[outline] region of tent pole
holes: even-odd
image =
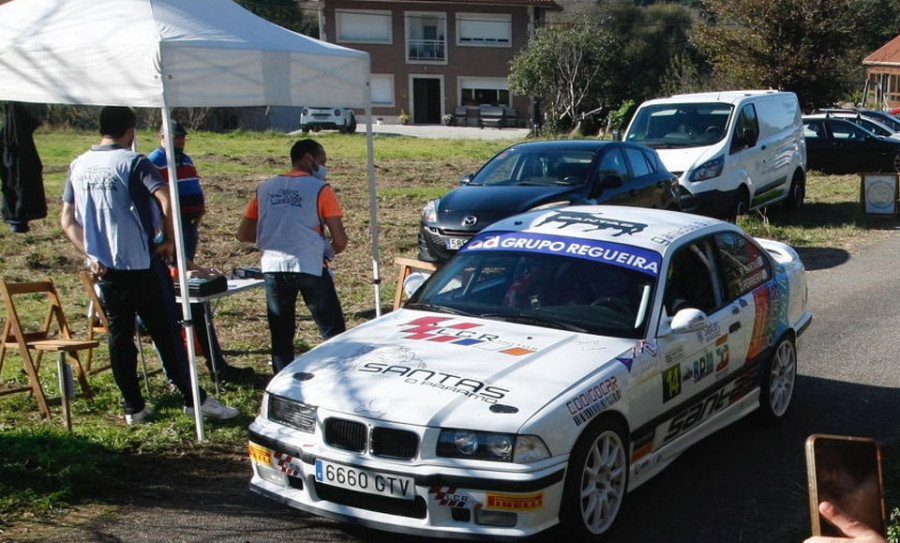
[[[366,118],[367,160],[369,195],[370,226],[374,290],[375,294],[375,317],[381,316],[381,295],[380,286],[381,282],[380,269],[380,255],[377,210],[377,195],[374,162],[374,144],[372,124],[372,118],[371,97],[369,97],[365,110]]]
[[[180,288],[183,319],[182,324],[186,340],[185,344],[187,349],[189,372],[192,390],[196,431],[198,442],[204,442],[205,438],[199,390],[199,385],[194,342],[194,330],[192,321],[186,272],[186,257],[183,236],[183,229],[180,200],[178,192],[178,182],[172,133],[172,124],[168,107],[164,106],[161,110],[169,181],[169,192],[174,233],[175,237],[177,274]]]

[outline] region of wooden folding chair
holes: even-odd
[[[39,376],[39,362],[43,352],[54,352],[58,354],[58,372],[60,387],[60,398],[67,429],[71,429],[71,417],[69,412],[65,358],[67,353],[75,362],[77,379],[85,396],[90,399],[93,395],[76,352],[99,346],[99,342],[92,340],[82,340],[73,338],[56,289],[51,280],[35,282],[11,283],[0,279],[0,290],[6,309],[6,320],[2,333],[3,340],[0,344],[0,371],[2,368],[7,349],[18,347],[29,382],[28,386],[8,386],[0,383],[0,395],[26,391],[31,391],[43,415],[49,419],[50,412]],[[32,295],[33,303],[47,306],[47,311],[42,327],[36,330],[24,329],[16,305],[16,298],[25,295]],[[38,353],[38,364],[32,357],[32,349]]]
[[[90,273],[82,271],[79,276],[89,301],[88,316],[88,339],[93,340],[99,335],[103,335],[108,334],[109,328],[109,323],[101,300],[95,288],[95,283]],[[111,368],[109,364],[96,368],[92,366],[93,359],[93,348],[88,348],[84,365],[85,371],[89,374],[94,374]]]
[[[413,271],[425,271],[432,272],[437,269],[435,264],[423,261],[401,257],[397,257],[394,262],[399,266],[397,285],[392,309],[395,310],[400,307],[403,297],[403,283]]]

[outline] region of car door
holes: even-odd
[[[830,171],[837,173],[848,173],[868,171],[874,171],[880,168],[884,163],[883,150],[875,137],[865,130],[848,121],[836,119],[827,119],[826,125],[830,133],[832,142],[831,153],[828,159],[831,165]]]
[[[807,155],[807,165],[809,169],[824,171],[831,171],[835,166],[833,159],[832,141],[824,119],[804,119],[803,123],[804,127],[804,137],[806,145]]]
[[[741,367],[752,324],[742,322],[749,317],[748,312],[740,311],[740,301],[727,298],[729,292],[721,279],[716,244],[713,237],[706,237],[681,246],[673,255],[667,268],[658,344],[664,365],[662,373],[662,399],[665,411],[668,415],[658,433],[658,446],[664,446],[713,418],[734,400],[737,372]],[[699,330],[676,333],[669,328],[673,315],[686,308],[700,309],[706,315],[706,326]]]
[[[604,153],[599,157],[594,178],[594,185],[591,196],[598,203],[625,205],[630,205],[632,196],[630,192],[629,184],[631,175],[623,152],[620,145],[607,145]]]
[[[624,150],[631,176],[626,183],[628,190],[628,205],[656,208],[660,207],[663,197],[664,184],[661,177],[656,170],[656,165],[650,162],[643,150],[637,147],[625,146]]]

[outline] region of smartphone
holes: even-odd
[[[843,532],[819,514],[818,507],[822,501],[828,501],[881,534],[885,535],[885,511],[881,462],[881,451],[877,442],[870,438],[816,434],[807,437],[805,448],[807,467],[812,534],[833,537],[845,537]]]

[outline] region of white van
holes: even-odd
[[[624,136],[625,141],[645,144],[656,149],[665,166],[679,178],[679,195],[683,211],[732,219],[751,210],[782,201],[789,210],[801,207],[805,196],[806,149],[799,105],[795,93],[764,90],[746,90],[677,95],[646,101],[638,108]]]

